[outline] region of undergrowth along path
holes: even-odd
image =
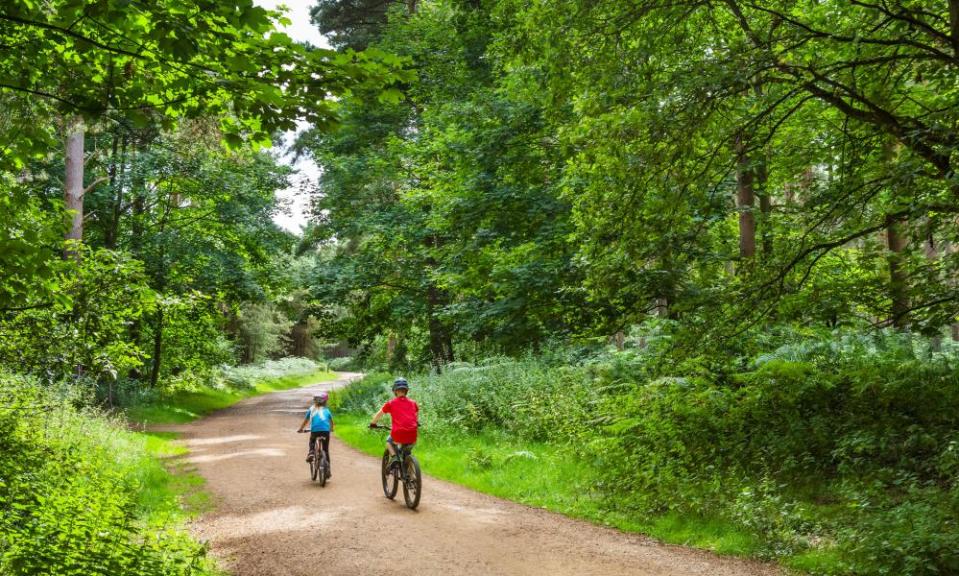
[[[235,575],[354,575],[358,574],[485,575],[635,575],[639,576],[734,575],[754,576],[780,574],[775,566],[659,543],[639,535],[628,534],[482,494],[426,476],[421,507],[414,512],[383,497],[379,476],[379,461],[334,439],[331,449],[333,477],[324,489],[310,482],[305,462],[306,436],[294,433],[313,394],[345,385],[358,374],[341,374],[338,379],[252,398],[178,429],[191,452],[187,457],[207,481],[206,489],[213,497],[214,511],[196,518],[191,527],[196,536],[209,542],[214,555]]]

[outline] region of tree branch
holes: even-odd
[[[109,176],[100,176],[91,183],[82,191],[82,195],[85,195],[93,190],[99,185],[109,180]]]
[[[142,54],[130,51],[103,43],[73,31],[73,30],[44,22],[35,21],[22,18],[8,14],[0,13],[0,20],[4,20],[28,26],[49,30],[55,33],[73,38],[90,44],[107,51],[140,59],[144,57]]]

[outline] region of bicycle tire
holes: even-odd
[[[311,480],[316,482],[320,467],[320,456],[321,450],[320,439],[318,438],[314,441],[313,450],[313,458],[310,462]]]
[[[390,469],[390,461],[391,457],[389,451],[385,449],[382,461],[381,470],[383,490],[386,497],[391,500],[395,498],[398,488],[399,481],[398,480],[396,471]]]
[[[406,505],[409,509],[416,509],[420,501],[422,488],[421,470],[417,459],[413,455],[408,455],[405,460],[406,468],[406,476],[403,487],[404,489],[404,498]]]
[[[318,466],[319,470],[319,476],[318,480],[321,487],[325,486],[327,480],[328,460],[325,451],[320,451],[321,456],[318,461],[320,461]]]

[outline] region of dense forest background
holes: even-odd
[[[418,79],[401,102],[345,101],[341,130],[302,137],[298,145],[325,169],[315,201],[316,220],[306,239],[335,244],[322,295],[347,308],[342,333],[356,343],[389,334],[404,353],[439,366],[480,346],[510,353],[556,339],[612,337],[654,317],[694,335],[699,344],[735,352],[741,336],[783,326],[870,331],[887,327],[941,339],[959,337],[956,324],[956,191],[953,138],[956,6],[946,2],[841,3],[643,2],[498,2],[402,3],[321,1],[315,15],[338,48],[377,47],[407,58]]]
[[[946,574],[959,572],[959,175],[959,2],[925,0],[821,1],[319,0],[312,16],[335,50],[299,45],[275,29],[283,16],[243,3],[13,1],[0,8],[0,366],[19,398],[69,386],[71,404],[118,408],[181,391],[223,385],[224,367],[295,355],[355,367],[422,374],[441,430],[476,431],[490,426],[539,443],[561,428],[569,448],[596,469],[595,491],[621,514],[679,513],[722,518],[763,539],[762,555],[799,558],[797,567],[831,573]],[[311,194],[312,220],[301,236],[281,230],[272,222],[291,171],[268,148],[302,119],[311,126],[290,145],[323,169]]]

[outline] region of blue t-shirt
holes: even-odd
[[[331,432],[332,415],[329,409],[325,407],[321,407],[311,406],[307,412],[305,417],[310,419],[310,428],[311,432]]]

